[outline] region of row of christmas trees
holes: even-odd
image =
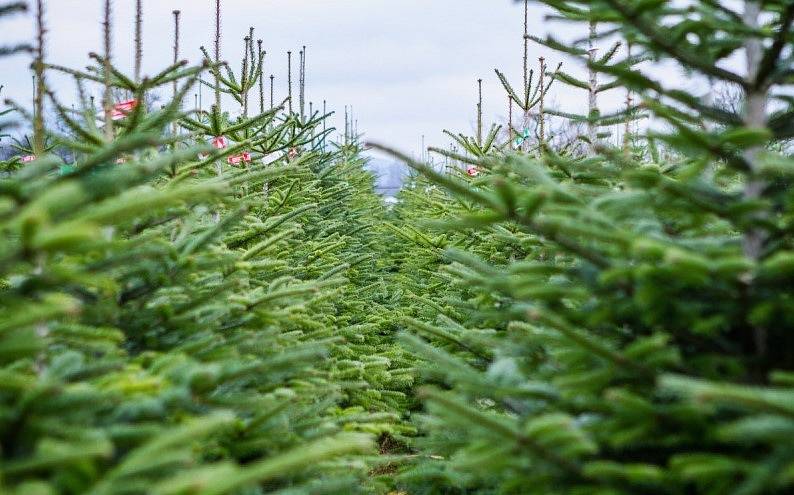
[[[526,64],[520,95],[500,73],[510,99],[538,129],[512,129],[507,143],[479,125],[476,138],[456,135],[464,152],[442,152],[469,165],[469,174],[445,173],[406,159],[418,171],[394,208],[385,212],[374,192],[354,135],[328,150],[324,115],[285,103],[264,105],[263,47],[247,32],[239,76],[220,60],[220,2],[216,0],[215,53],[193,68],[179,60],[156,76],[127,75],[111,62],[111,3],[105,1],[105,50],[82,72],[48,63],[44,51],[44,3],[37,1],[36,87],[31,160],[4,162],[0,190],[0,489],[13,494],[84,493],[402,493],[737,494],[788,493],[794,483],[794,399],[791,208],[792,68],[794,6],[788,2],[678,2],[549,0],[557,18],[585,25],[585,44],[612,46],[605,55],[551,39],[537,40],[583,59],[590,72],[588,82],[544,67],[534,83]],[[566,117],[585,123],[585,153],[556,145],[544,120],[547,87],[555,80],[588,89],[589,112]],[[638,60],[672,61],[695,75],[739,88],[743,105],[726,109],[636,69]],[[639,108],[668,125],[620,147],[608,146],[597,128],[639,118]],[[82,102],[75,111],[63,106],[45,78],[52,69],[72,75]],[[592,96],[617,87],[629,92],[626,110],[601,116]],[[182,102],[198,83],[214,90],[215,106],[186,111]],[[47,100],[69,132],[49,131],[42,116]],[[172,98],[156,109],[146,96],[172,86]],[[222,108],[224,93],[242,109],[238,118]],[[88,94],[98,86],[103,92],[100,117]],[[615,36],[633,48],[619,56]],[[729,63],[739,55],[747,60],[743,71]],[[259,86],[258,115],[249,95]],[[24,8],[13,3],[0,9],[5,15]]]
[[[467,166],[464,170],[441,171],[381,146],[418,171],[401,193],[388,225],[400,240],[392,254],[399,269],[394,281],[413,303],[403,305],[401,342],[424,362],[415,421],[420,433],[411,444],[421,455],[395,477],[408,493],[615,494],[785,494],[794,490],[794,332],[792,196],[794,98],[790,96],[794,58],[794,3],[781,1],[693,2],[609,0],[546,0],[551,20],[580,25],[588,35],[577,44],[524,36],[579,59],[588,67],[588,81],[542,68],[539,82],[525,69],[523,86],[517,91],[498,73],[513,103],[538,130],[511,129],[509,142],[498,137],[498,127],[484,134],[480,113],[477,137],[453,134],[458,150],[432,150]],[[706,88],[724,84],[742,97],[736,106],[721,105],[711,96],[681,90],[667,72],[654,76],[636,66],[646,59],[681,68]],[[574,116],[542,107],[547,86],[554,80],[587,90],[590,110]],[[584,153],[558,144],[544,132],[543,116],[560,115],[584,123]],[[641,133],[631,128],[632,141],[611,146],[597,130],[618,120],[629,124],[643,112],[658,122]],[[600,115],[595,97],[603,91],[621,88],[628,93],[626,108],[616,115]],[[596,43],[612,47],[603,55],[593,50]],[[632,48],[618,53],[615,40]]]
[[[415,428],[401,419],[413,380],[411,359],[393,340],[395,296],[386,284],[388,233],[381,226],[384,211],[349,123],[341,144],[328,143],[327,115],[305,107],[302,83],[297,104],[291,98],[266,105],[264,91],[265,52],[252,30],[245,36],[240,73],[221,60],[221,2],[216,0],[214,55],[204,50],[200,66],[180,60],[179,13],[175,12],[174,64],[151,76],[141,75],[143,4],[137,0],[134,74],[129,74],[112,62],[112,2],[104,1],[104,53],[91,55],[92,64],[83,71],[61,66],[46,60],[46,3],[38,0],[34,10],[39,36],[33,49],[37,91],[33,113],[9,101],[8,122],[25,117],[33,123],[33,138],[18,143],[20,155],[0,164],[0,480],[0,492],[14,494],[115,494],[370,493],[387,491],[390,469],[376,470]],[[70,75],[77,89],[78,105],[67,108],[47,79],[52,70]],[[186,108],[185,99],[201,85],[212,89],[215,98],[210,110]],[[43,115],[49,106],[64,132],[50,128]],[[26,7],[17,3],[1,7],[1,14],[17,14]],[[305,81],[305,51],[301,52],[300,81]],[[154,105],[152,96],[169,94],[163,105]],[[97,89],[103,94],[99,108],[90,94]],[[239,118],[225,103],[240,106]],[[251,93],[259,89],[258,110]]]

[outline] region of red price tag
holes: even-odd
[[[115,104],[111,112],[111,118],[114,120],[119,120],[124,118],[137,107],[138,103],[137,99],[133,99],[125,101]]]
[[[212,139],[212,146],[217,149],[225,149],[228,145],[228,141],[226,137],[224,136],[217,136]]]
[[[229,156],[227,159],[227,162],[232,165],[238,165],[245,162],[251,162],[252,158],[250,152],[243,152],[243,153],[236,155]]]

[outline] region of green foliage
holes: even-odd
[[[22,166],[17,158],[3,164],[0,186],[0,489],[4,493],[157,493],[161,494],[282,493],[353,493],[377,491],[382,482],[367,476],[374,435],[401,437],[414,431],[401,420],[412,378],[406,354],[390,342],[385,309],[389,302],[377,253],[385,248],[377,223],[382,206],[356,146],[324,152],[321,114],[301,119],[278,108],[258,116],[232,119],[218,107],[207,112],[182,112],[181,101],[211,63],[192,68],[180,63],[138,83],[97,55],[95,65],[82,72],[49,64],[48,68],[74,75],[82,102],[77,110],[66,109],[48,88],[49,99],[69,134],[47,134],[57,152],[74,160],[47,153]],[[103,82],[105,66],[110,66],[113,93],[134,98],[140,103],[117,122],[109,142],[86,95],[91,84]],[[247,54],[253,60],[240,83],[230,76],[229,92],[240,103],[261,73],[263,55]],[[174,82],[180,83],[178,93],[158,110],[147,105],[147,94]],[[251,160],[236,167],[225,163],[228,157],[249,151]],[[219,135],[228,138],[227,148],[216,150],[206,143]],[[174,122],[190,133],[170,134]]]
[[[563,158],[550,149],[539,158],[520,153],[475,159],[482,173],[475,180],[441,173],[403,157],[420,174],[401,194],[393,229],[404,241],[400,283],[417,302],[402,323],[407,331],[401,342],[424,360],[423,413],[414,417],[422,435],[413,442],[423,455],[397,478],[409,493],[724,494],[789,493],[793,488],[794,451],[788,436],[794,426],[792,372],[791,235],[787,227],[792,203],[788,177],[793,161],[779,126],[790,100],[786,95],[794,7],[784,2],[746,2],[744,14],[716,2],[692,2],[689,9],[676,8],[672,2],[607,1],[547,1],[564,19],[615,26],[631,41],[641,59],[665,59],[698,74],[742,87],[744,113],[737,116],[633,69],[627,61],[598,60],[593,67],[636,92],[652,115],[671,124],[669,133],[652,132],[654,164],[604,146],[599,156],[585,159]],[[744,51],[748,53],[748,73],[733,72],[720,63]],[[679,158],[660,164],[656,142],[664,142]]]
[[[132,77],[98,54],[86,70],[36,64],[72,76],[78,89],[78,108],[68,109],[45,83],[44,91],[64,131],[17,142],[17,152],[38,155],[30,164],[16,157],[0,164],[0,492],[12,494],[528,494],[788,494],[794,485],[794,358],[792,281],[790,107],[793,7],[785,2],[745,2],[745,13],[714,2],[693,2],[685,10],[672,2],[548,0],[555,20],[608,27],[603,36],[630,40],[635,53],[620,60],[617,43],[587,66],[608,81],[595,86],[558,70],[533,76],[526,63],[520,95],[499,72],[505,90],[527,117],[537,107],[540,131],[536,147],[527,131],[515,153],[499,140],[499,125],[483,135],[480,99],[477,137],[448,133],[462,153],[432,150],[472,168],[442,171],[400,156],[416,170],[390,209],[376,196],[357,135],[328,148],[327,114],[284,111],[288,102],[250,117],[249,93],[261,82],[266,54],[250,29],[244,40],[240,74],[205,53],[201,66],[178,62],[151,78]],[[574,156],[545,139],[545,117],[559,116],[596,126],[623,122],[638,106],[609,115],[547,112],[543,98],[555,79],[595,94],[619,87],[636,94],[644,111],[670,125],[642,136],[648,148],[634,154],[599,144],[588,157]],[[742,90],[742,111],[718,106],[636,69],[640,60],[661,60]],[[207,76],[218,81],[219,89],[238,109],[185,110],[182,101]],[[137,102],[110,125],[87,96],[100,84],[110,84],[108,94]],[[526,35],[524,39],[582,57],[582,47]],[[154,93],[175,83],[175,95],[156,108],[150,102]],[[747,73],[733,72],[725,60],[746,53]],[[12,103],[0,128],[9,128],[11,116],[33,117]],[[0,15],[23,9],[14,3],[0,8]]]

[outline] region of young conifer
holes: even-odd
[[[73,109],[64,105],[42,77],[43,91],[67,132],[54,137],[66,161],[53,154],[0,175],[0,374],[4,385],[0,405],[0,491],[11,493],[215,493],[349,493],[374,483],[363,468],[340,467],[345,456],[370,451],[371,436],[347,431],[389,431],[397,413],[377,414],[377,407],[396,406],[401,375],[385,363],[398,361],[396,352],[381,349],[377,323],[354,320],[375,300],[354,298],[377,281],[379,270],[355,268],[371,259],[365,252],[369,244],[381,244],[363,214],[377,211],[378,201],[356,155],[308,153],[288,167],[283,160],[230,169],[221,179],[206,170],[213,162],[248,147],[265,151],[293,146],[312,135],[324,117],[313,117],[299,125],[279,112],[229,122],[218,105],[213,112],[183,115],[179,104],[208,68],[219,74],[213,61],[191,68],[180,62],[142,80],[113,65],[109,48],[110,4],[105,2],[105,56],[92,54],[93,66],[81,71],[46,63],[46,68],[74,76],[80,99]],[[139,104],[113,105],[115,124],[109,137],[100,127],[86,86],[133,94]],[[388,400],[353,391],[341,372],[347,362],[374,373],[364,378]],[[360,356],[351,356],[334,331],[337,320],[357,327],[348,337],[369,336]],[[145,108],[146,93],[168,88],[175,80],[179,91],[159,109]],[[218,136],[221,130],[234,144],[216,151],[204,142]],[[191,129],[190,140],[166,132],[174,122]],[[232,79],[224,87],[233,97],[244,98],[244,88]],[[349,304],[333,304],[334,296],[344,291]],[[273,187],[263,202],[260,185],[267,182]],[[105,109],[105,130],[114,122]],[[215,153],[206,159],[196,159],[200,153]],[[342,406],[342,396],[355,406]]]
[[[786,96],[791,62],[793,5],[776,2],[691,2],[683,10],[670,2],[584,1],[544,2],[569,20],[575,17],[586,29],[593,20],[632,41],[632,55],[591,64],[599,74],[617,80],[652,115],[670,126],[650,136],[668,147],[665,162],[642,163],[642,157],[599,145],[597,159],[558,156],[551,147],[541,161],[522,154],[478,160],[490,173],[470,183],[402,157],[424,176],[415,180],[429,191],[422,211],[404,211],[409,223],[397,229],[417,247],[403,258],[426,262],[421,270],[405,271],[416,291],[426,288],[428,309],[404,320],[404,343],[426,359],[425,376],[434,386],[421,389],[428,413],[420,419],[422,452],[436,462],[420,462],[400,476],[404,489],[444,493],[675,493],[784,494],[794,488],[786,469],[794,462],[786,431],[794,427],[789,409],[794,405],[791,286],[786,266],[794,256],[785,222],[792,203],[788,182],[793,158],[784,143],[793,136],[791,99]],[[702,77],[740,88],[743,95],[738,111],[708,104],[661,74],[635,68],[636,57],[676,65]],[[569,53],[580,50],[551,38],[544,41]],[[403,193],[417,204],[414,188]],[[430,230],[419,218],[434,218]],[[742,58],[742,68],[726,61]]]
[[[521,129],[507,133],[516,136],[514,144],[516,148],[526,152],[530,150],[531,144],[530,125],[534,118],[537,122],[538,130],[545,125],[544,120],[545,116],[537,110],[545,100],[545,96],[550,90],[563,63],[559,64],[555,72],[551,74],[545,74],[545,64],[543,64],[544,72],[540,73],[536,82],[534,70],[529,69],[529,41],[534,38],[529,34],[528,16],[529,12],[529,0],[524,0],[524,20],[523,51],[523,82],[520,93],[517,93],[504,74],[496,68],[496,74],[508,96],[518,107],[522,112]],[[537,148],[541,149],[541,143],[540,134],[536,131],[538,142]],[[508,124],[512,125],[512,119]]]

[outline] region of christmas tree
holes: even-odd
[[[589,67],[632,91],[657,122],[664,122],[669,132],[648,128],[648,137],[666,147],[668,161],[660,164],[656,148],[651,161],[601,143],[598,159],[566,158],[550,147],[539,158],[523,153],[480,159],[481,175],[473,182],[402,157],[425,177],[405,193],[413,202],[425,192],[421,209],[412,206],[405,236],[438,254],[414,285],[432,284],[433,308],[406,322],[405,344],[424,358],[428,386],[420,390],[428,409],[420,423],[424,436],[418,443],[429,459],[402,474],[403,482],[417,493],[786,493],[792,489],[792,453],[786,432],[792,427],[790,304],[787,176],[793,160],[784,142],[790,138],[791,100],[784,89],[790,82],[792,5],[784,2],[692,2],[684,9],[669,2],[545,1],[567,19],[602,25],[632,41],[633,55],[589,60]],[[716,106],[634,67],[636,58],[668,61],[702,77],[740,88],[743,96],[740,113]],[[732,69],[727,59],[744,57],[744,67]],[[550,38],[546,45],[577,51]]]
[[[193,67],[178,59],[179,14],[176,15],[175,64],[152,77],[129,76],[112,62],[112,11],[110,1],[104,4],[104,54],[92,54],[93,65],[82,71],[51,64],[45,59],[45,4],[37,2],[39,36],[33,66],[37,76],[37,110],[33,115],[32,160],[20,167],[18,157],[4,164],[1,191],[2,268],[0,274],[1,443],[0,485],[7,493],[349,493],[366,488],[366,463],[351,464],[346,455],[371,451],[375,439],[361,431],[379,433],[391,427],[395,414],[379,415],[372,405],[355,414],[342,400],[362,387],[338,376],[345,342],[335,322],[346,306],[328,302],[344,293],[354,293],[346,276],[369,258],[362,253],[371,240],[362,232],[371,224],[341,221],[372,205],[371,179],[355,156],[319,151],[321,115],[300,119],[278,107],[251,118],[245,113],[249,90],[262,76],[262,53],[252,52],[251,36],[245,42],[243,83],[223,79],[227,92],[245,108],[236,120],[217,105],[209,112],[184,108],[185,98],[205,74],[216,75],[223,65],[212,59]],[[82,101],[76,110],[65,107],[45,80],[46,73],[53,70],[72,75]],[[42,114],[45,98],[69,131],[63,135],[46,128]],[[160,109],[150,104],[150,95],[171,85],[176,90]],[[96,88],[103,94],[99,115],[89,92]],[[403,383],[398,372],[378,383]],[[144,16],[139,3],[137,27]],[[137,49],[136,69],[144,51]]]

